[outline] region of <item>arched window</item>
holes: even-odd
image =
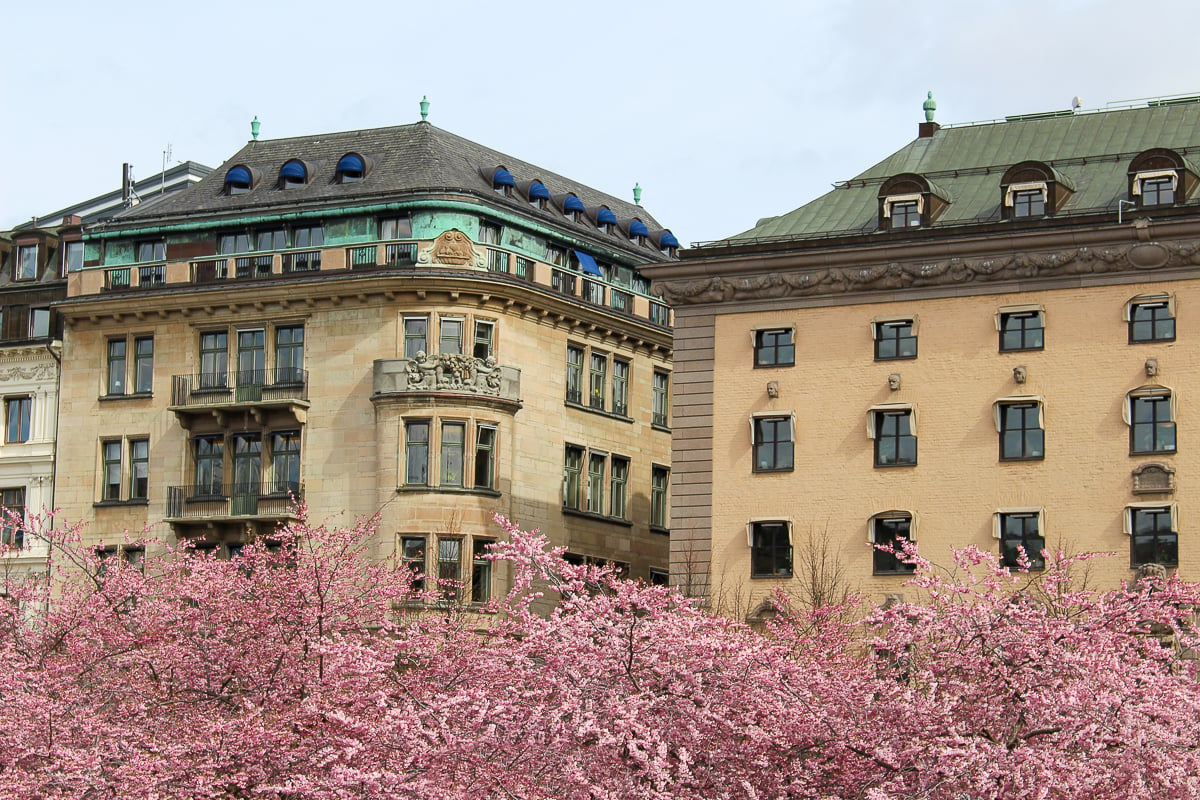
[[[366,163],[362,156],[354,153],[348,153],[339,160],[336,169],[336,180],[341,183],[351,183],[360,181],[365,177]]]
[[[1132,160],[1128,174],[1130,199],[1141,208],[1174,206],[1188,200],[1200,179],[1195,167],[1185,158],[1173,150],[1165,148],[1155,148],[1143,152]]]
[[[224,183],[225,193],[230,195],[234,195],[248,193],[252,187],[252,174],[249,168],[240,165],[234,167],[227,172]]]
[[[307,183],[308,177],[308,171],[304,163],[298,160],[290,160],[284,164],[280,171],[279,178],[279,182],[280,188],[287,189],[292,189],[302,187]]]
[[[911,172],[894,176],[883,183],[878,194],[879,210],[879,226],[881,230],[898,230],[924,227],[932,223],[950,205],[951,197],[948,192],[922,176]]]
[[[1024,161],[1010,167],[1001,178],[1001,215],[1003,219],[1031,219],[1051,216],[1062,207],[1075,190],[1074,184],[1064,175],[1049,165],[1036,161]]]

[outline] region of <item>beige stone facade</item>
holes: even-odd
[[[926,558],[947,565],[951,548],[974,546],[1018,561],[1016,545],[1037,550],[1113,553],[1089,563],[1089,581],[1109,586],[1131,578],[1140,564],[1163,563],[1191,580],[1200,579],[1196,495],[1200,461],[1190,444],[1200,434],[1190,401],[1200,390],[1200,369],[1190,316],[1200,304],[1200,224],[1182,178],[1174,201],[1153,210],[1130,190],[1148,177],[1137,172],[1136,149],[1111,170],[1121,175],[1104,207],[1081,209],[1075,218],[1041,215],[1023,222],[1002,217],[1004,153],[980,152],[992,166],[971,178],[982,183],[979,207],[994,215],[945,228],[926,217],[904,232],[884,230],[769,238],[752,233],[683,253],[680,262],[646,268],[665,298],[676,305],[672,580],[731,614],[752,614],[776,588],[808,600],[816,573],[877,602],[904,591],[907,569],[873,545],[911,538]],[[865,216],[888,203],[888,163],[811,205],[814,216],[860,191]],[[970,203],[972,186],[954,187],[952,174],[936,173],[953,203]],[[961,156],[969,135],[932,129],[932,138],[955,134]],[[807,206],[790,215],[803,222]]]

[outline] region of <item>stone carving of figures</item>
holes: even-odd
[[[423,376],[416,360],[407,361],[406,370],[406,383],[405,388],[409,390],[417,390],[422,388],[423,384]]]
[[[441,366],[436,358],[428,356],[423,350],[418,352],[415,361],[421,379],[415,388],[430,390],[436,389],[440,381]]]
[[[470,382],[470,391],[488,394],[497,394],[499,387],[499,369],[494,356],[488,356],[485,360],[474,359],[471,369]]]

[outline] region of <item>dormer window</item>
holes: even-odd
[[[1011,187],[1013,216],[1017,218],[1025,218],[1040,217],[1045,215],[1046,199],[1046,188],[1044,183],[1033,186],[1027,184],[1017,190]]]
[[[284,164],[280,171],[279,180],[280,189],[293,189],[302,187],[307,183],[308,175],[308,171],[303,162],[296,160],[291,160]]]
[[[1142,152],[1132,160],[1129,170],[1129,185],[1130,199],[1140,208],[1158,208],[1174,206],[1187,201],[1200,181],[1200,177],[1194,165],[1178,153],[1167,148],[1156,148]]]
[[[629,240],[640,245],[645,245],[649,232],[647,226],[641,220],[634,218],[629,225]]]
[[[1035,219],[1053,215],[1060,209],[1075,191],[1074,184],[1063,174],[1047,164],[1037,161],[1025,161],[1014,165],[1005,172],[1000,181],[1001,199],[1001,215],[1003,219]]]
[[[1178,176],[1174,170],[1161,173],[1141,173],[1136,177],[1134,189],[1136,194],[1140,194],[1142,207],[1174,205]]]
[[[925,227],[935,220],[950,205],[951,197],[945,190],[920,175],[909,172],[891,177],[883,183],[878,194],[880,230],[901,230]]]
[[[527,195],[530,205],[542,210],[546,209],[552,196],[546,186],[539,181],[534,181],[530,184]]]
[[[672,257],[676,256],[679,246],[679,241],[670,230],[663,230],[659,236],[659,247],[660,251]]]
[[[496,168],[493,173],[492,180],[493,190],[508,197],[512,195],[515,184],[515,180],[513,176],[505,167],[501,166]]]
[[[575,222],[581,221],[585,208],[584,203],[575,194],[568,194],[565,198],[563,204],[563,210],[564,216]]]
[[[339,161],[336,168],[336,180],[340,183],[352,183],[361,181],[365,177],[366,165],[362,156],[352,153],[343,156]]]
[[[616,214],[606,206],[600,208],[597,213],[597,224],[600,229],[608,234],[615,234],[618,221]]]
[[[247,193],[252,189],[252,174],[248,167],[242,166],[236,166],[229,170],[226,176],[224,184],[225,193],[229,195],[235,195]]]

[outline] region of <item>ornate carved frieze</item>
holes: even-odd
[[[486,255],[475,248],[467,235],[458,229],[450,229],[439,235],[431,245],[418,251],[417,264],[440,264],[463,267],[468,266],[486,268]]]
[[[1022,252],[976,258],[952,258],[936,261],[894,262],[857,267],[836,267],[774,272],[737,278],[711,277],[687,280],[659,280],[654,285],[667,304],[672,306],[774,298],[822,296],[858,292],[956,285],[1016,280],[1044,279],[1200,265],[1200,241],[1173,241],[1164,243],[1152,242],[1101,248],[1082,247],[1055,251]]]
[[[514,367],[499,365],[494,357],[481,358],[458,354],[427,355],[422,351],[413,359],[392,359],[376,361],[374,387],[376,395],[424,392],[456,393],[516,401],[520,398],[519,382],[520,370]]]
[[[0,382],[27,381],[52,381],[55,376],[55,368],[52,362],[28,365],[16,365],[8,367],[0,367]]]
[[[1134,469],[1132,473],[1133,483],[1132,494],[1163,493],[1173,493],[1175,486],[1174,469],[1164,464],[1154,463],[1146,463]]]

